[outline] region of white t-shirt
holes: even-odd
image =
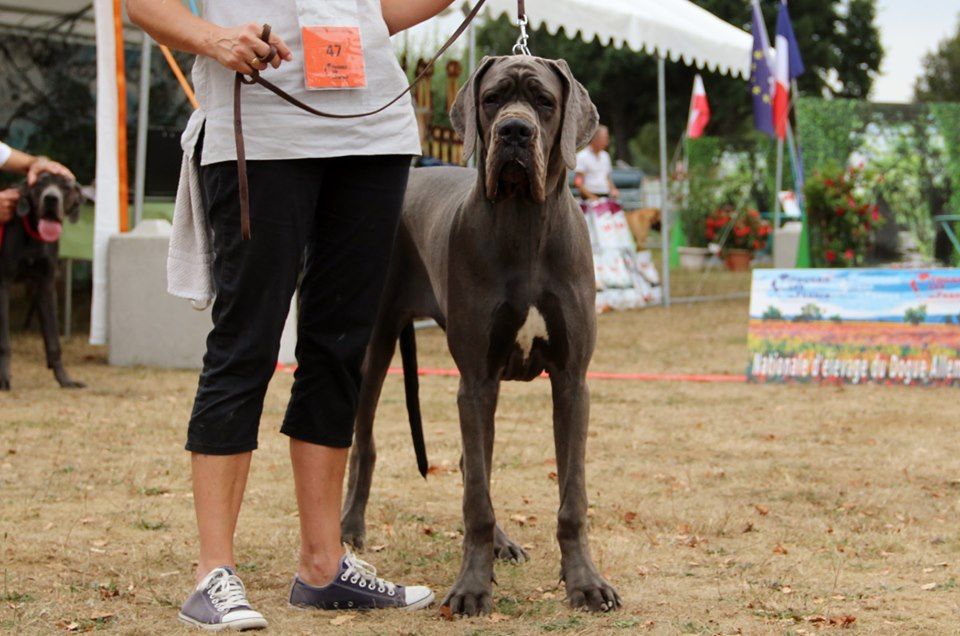
[[[201,12],[202,18],[222,26],[233,26],[247,23],[270,24],[273,32],[284,40],[293,52],[294,60],[261,72],[263,77],[298,99],[315,108],[335,113],[364,112],[382,106],[404,90],[408,82],[397,60],[382,13],[379,0],[294,0],[204,0]],[[383,112],[373,116],[354,119],[334,119],[315,116],[300,110],[260,86],[244,85],[241,92],[245,148],[247,160],[317,158],[353,155],[421,154],[420,138],[411,98],[405,97]],[[200,56],[194,66],[192,76],[200,109],[193,114],[183,137],[183,147],[191,154],[201,127],[205,125],[202,164],[236,160],[233,126],[233,95],[234,73],[209,58]],[[308,90],[305,84],[300,20],[297,15],[304,15],[305,26],[359,26],[364,53],[366,87],[353,89]]]
[[[593,194],[602,195],[610,194],[609,178],[612,172],[612,159],[605,149],[596,154],[588,147],[577,153],[576,173],[584,175],[584,187]]]
[[[12,150],[9,146],[2,142],[0,142],[0,169],[4,166],[12,154]]]

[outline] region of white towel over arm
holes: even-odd
[[[212,273],[213,252],[212,245],[212,233],[207,214],[203,204],[198,163],[195,159],[194,149],[204,122],[201,111],[195,111],[182,137],[183,157],[174,213],[173,225],[167,260],[167,292],[173,295],[191,300],[195,305],[206,306],[211,302],[215,294]]]

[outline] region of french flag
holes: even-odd
[[[694,85],[689,114],[687,132],[688,139],[698,139],[703,135],[706,127],[710,121],[711,113],[710,108],[702,78],[698,73],[694,81]]]
[[[779,9],[776,30],[776,57],[774,67],[774,78],[775,82],[773,102],[773,117],[776,136],[782,140],[786,137],[789,118],[790,102],[790,82],[803,73],[805,69],[802,60],[792,26],[786,2],[784,0]]]

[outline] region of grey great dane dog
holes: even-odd
[[[60,232],[67,217],[72,223],[77,221],[82,200],[81,188],[74,180],[51,174],[43,174],[33,186],[22,184],[16,212],[16,219],[10,222],[0,234],[4,237],[0,243],[0,391],[11,390],[10,360],[11,356],[9,290],[15,279],[23,278],[36,289],[36,298],[46,353],[47,365],[62,388],[83,388],[84,384],[72,379],[63,366],[57,319],[57,299],[55,283],[58,261]]]
[[[473,615],[491,612],[494,557],[520,561],[528,555],[497,526],[490,495],[495,412],[501,380],[532,380],[548,370],[552,389],[554,434],[560,497],[557,535],[561,552],[561,573],[571,605],[601,612],[620,606],[619,595],[599,573],[590,556],[587,535],[585,464],[589,403],[585,374],[596,343],[595,286],[590,243],[583,215],[567,187],[567,168],[574,168],[576,150],[586,144],[596,129],[599,116],[585,89],[572,76],[566,62],[524,56],[485,58],[458,96],[451,112],[452,123],[463,139],[466,157],[476,151],[479,169],[427,168],[412,171],[383,300],[366,357],[342,530],[343,540],[361,548],[365,538],[365,514],[376,456],[372,431],[375,408],[398,338],[403,356],[408,407],[420,471],[425,475],[427,466],[418,403],[413,318],[432,317],[445,330],[449,348],[461,375],[458,399],[462,438],[463,508],[465,531],[461,572],[444,601],[455,614]]]

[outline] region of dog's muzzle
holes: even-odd
[[[517,197],[524,197],[539,203],[544,200],[545,177],[544,165],[537,126],[526,118],[514,113],[502,113],[500,118],[492,125],[492,146],[487,158],[487,198],[491,200],[500,200]]]

